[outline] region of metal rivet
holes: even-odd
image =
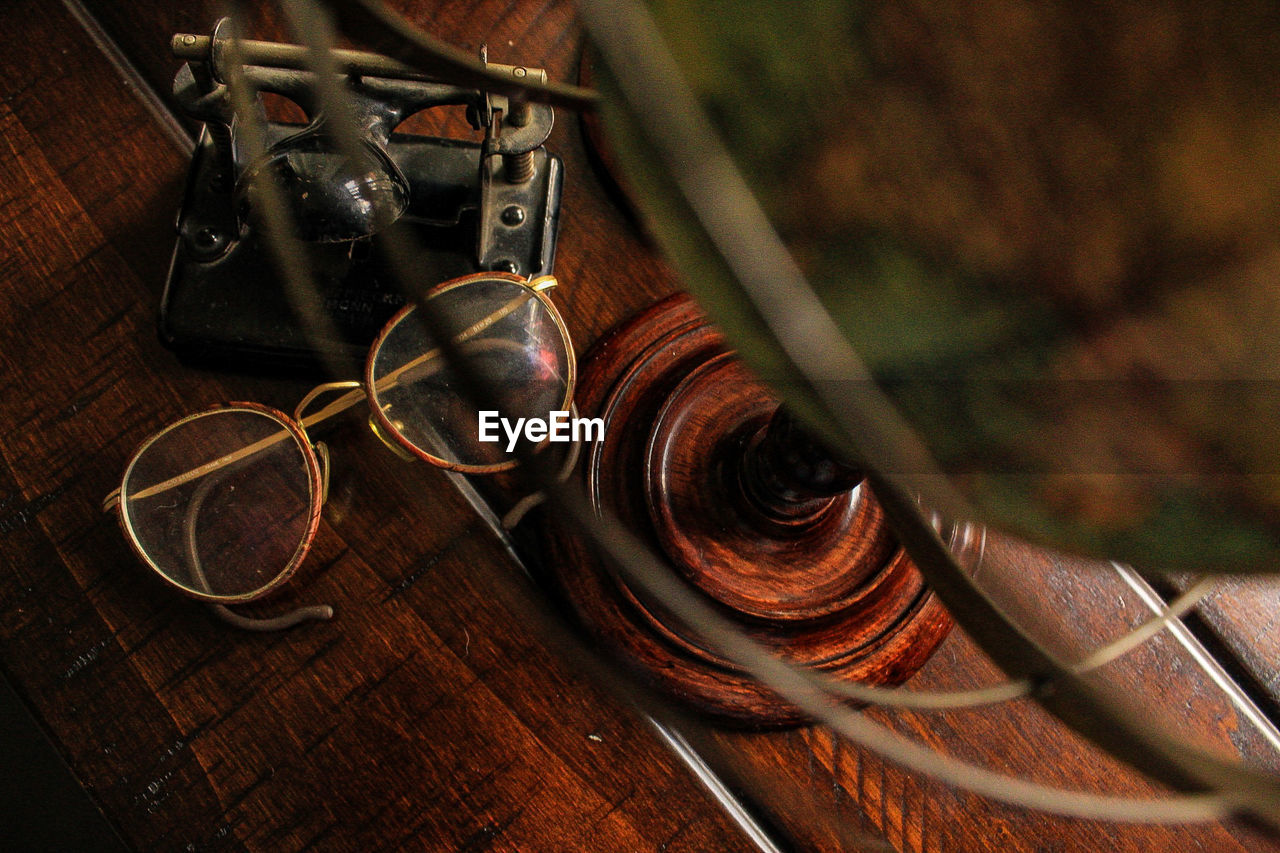
[[[505,224],[512,227],[520,225],[525,220],[525,211],[519,205],[512,205],[505,208],[501,214],[501,221]]]
[[[525,77],[527,74],[527,70],[523,67],[516,67],[513,72],[515,77]]]
[[[189,237],[189,244],[193,252],[198,258],[207,259],[215,257],[225,249],[228,243],[227,235],[217,229],[206,227],[197,231]]]

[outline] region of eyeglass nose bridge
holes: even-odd
[[[357,392],[373,402],[363,382],[351,380],[325,383],[313,388],[298,404],[294,412],[294,419],[299,425],[308,442],[316,449],[322,467],[322,503],[327,499],[329,480],[329,467],[328,450],[323,442],[312,442],[306,427],[327,418],[331,409],[346,408],[350,402],[349,397]],[[406,461],[416,461],[416,457],[407,450],[386,431],[375,414],[371,412],[368,421],[369,429],[383,444],[400,458]],[[339,391],[348,391],[346,395],[308,417],[304,414],[314,401],[325,394]]]
[[[330,481],[330,456],[328,446],[322,441],[312,441],[307,427],[326,419],[336,412],[344,410],[354,403],[355,399],[365,395],[363,384],[357,381],[349,380],[324,383],[315,387],[303,397],[294,409],[294,420],[298,425],[307,443],[313,448],[319,462],[321,471],[321,504],[327,503]],[[322,395],[336,391],[347,391],[348,393],[309,417],[305,415],[307,408]]]

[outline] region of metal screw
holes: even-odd
[[[189,34],[184,36],[182,40],[184,44],[189,46],[196,44],[196,36]]]
[[[527,70],[523,67],[516,67],[513,71],[514,76],[522,78],[527,75]]]
[[[530,181],[534,175],[536,170],[533,150],[519,154],[503,155],[503,163],[507,182],[511,184],[521,184]]]
[[[532,113],[528,101],[514,98],[510,98],[508,109],[507,123],[515,127],[523,127],[527,125],[531,117]]]
[[[525,220],[525,211],[519,205],[512,205],[505,208],[501,214],[501,221],[506,225],[513,227],[520,225]]]
[[[227,245],[227,236],[222,232],[209,226],[196,231],[189,239],[191,247],[194,254],[201,258],[211,258],[217,256]]]

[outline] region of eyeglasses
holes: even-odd
[[[103,502],[104,511],[117,510],[122,530],[140,559],[169,584],[187,595],[210,603],[219,616],[242,629],[273,630],[333,615],[331,607],[310,605],[275,618],[247,617],[226,607],[268,597],[292,576],[310,549],[328,491],[329,454],[325,443],[311,440],[307,430],[366,399],[371,407],[370,427],[385,444],[404,456],[463,473],[484,474],[510,469],[519,463],[505,443],[481,440],[477,410],[463,390],[465,383],[445,358],[414,304],[395,315],[382,330],[367,356],[363,382],[328,382],[308,392],[291,416],[258,403],[226,403],[181,419],[144,441],[128,462],[121,483]],[[565,322],[544,292],[558,283],[551,275],[529,280],[506,272],[472,274],[441,284],[425,296],[458,352],[468,361],[467,374],[498,390],[500,416],[514,420],[570,409],[575,379],[575,357]],[[344,392],[309,415],[316,401],[335,392]]]

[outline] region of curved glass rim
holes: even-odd
[[[437,467],[468,474],[488,474],[509,470],[520,464],[518,459],[483,465],[452,461],[431,454],[414,444],[395,427],[380,406],[373,372],[378,353],[390,332],[418,307],[418,303],[410,303],[396,313],[380,332],[369,351],[365,367],[365,389],[372,414],[381,429],[412,455]],[[565,348],[567,370],[565,394],[559,410],[568,410],[572,402],[576,384],[576,356],[567,326],[554,304],[537,285],[540,281],[553,278],[547,275],[529,279],[512,273],[492,271],[468,274],[442,283],[430,289],[424,296],[424,300],[430,300],[448,291],[482,281],[501,281],[515,283],[524,288],[541,303],[557,327]]]
[[[168,585],[192,598],[223,604],[247,603],[262,598],[289,580],[308,553],[319,525],[321,510],[321,472],[318,458],[301,427],[282,411],[258,403],[237,401],[219,404],[184,417],[166,426],[143,442],[131,456],[121,480],[118,519],[126,539],[137,556]],[[267,417],[281,425],[294,441],[305,461],[307,470],[309,510],[307,525],[299,544],[286,566],[263,585],[246,593],[218,594],[193,589],[179,582],[166,573],[146,551],[134,530],[129,514],[128,482],[136,463],[154,443],[175,429],[200,418],[237,411],[250,412]]]

